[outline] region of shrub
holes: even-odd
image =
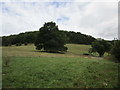
[[[25,46],[29,44],[27,43],[26,41],[24,44]]]
[[[87,55],[87,56],[91,54],[87,53],[83,53],[83,55]]]
[[[111,44],[108,42],[104,40],[98,40],[94,42],[93,42],[91,46],[92,46],[92,48],[89,52],[93,53],[91,52],[97,52],[101,58],[103,56],[105,52],[109,52],[111,49]]]
[[[111,50],[111,53],[114,57],[115,55],[115,57],[120,63],[120,40],[116,40],[115,42],[114,40],[114,44]]]
[[[39,50],[41,50],[43,46],[44,45],[39,44],[37,46],[36,44],[36,49]]]
[[[22,44],[21,43],[17,43],[16,46],[21,46]]]

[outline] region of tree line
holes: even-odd
[[[18,46],[22,44],[30,43],[34,43],[36,38],[36,36],[38,32],[39,31],[35,31],[33,32],[29,32],[21,33],[16,35],[4,36],[2,38],[2,46],[6,46],[17,45],[15,46],[19,45]]]
[[[13,45],[20,46],[22,44],[35,43],[37,37],[39,33],[39,31],[32,31],[34,32],[29,32],[21,33],[16,35],[4,36],[2,38],[2,46],[9,46]],[[68,31],[60,30],[58,31],[60,35],[61,32],[61,34],[65,34],[66,37],[63,38],[66,38],[66,42],[68,43],[81,44],[85,44],[90,45],[93,41],[97,40],[95,38],[89,35],[81,34],[83,33],[78,32]]]

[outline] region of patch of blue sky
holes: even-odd
[[[69,17],[63,16],[59,17],[61,18],[57,18],[57,22],[66,21],[70,20],[69,19]]]
[[[9,7],[7,7],[3,1],[2,3],[1,1],[0,6],[2,13],[9,13],[10,11]]]
[[[11,10],[7,7],[2,6],[2,13],[9,13],[10,11]]]
[[[66,2],[51,2],[49,3],[57,8],[61,6],[65,6]]]
[[[54,2],[49,2],[48,4],[53,6],[57,8],[67,6],[65,5],[72,3],[70,2],[65,2],[61,1],[63,2],[56,1],[52,1]]]
[[[19,2],[19,4],[21,4],[25,6],[25,5],[29,5],[34,6],[39,3],[41,2]]]
[[[38,3],[40,2],[31,2],[31,6],[32,5],[34,6]]]
[[[3,14],[7,14],[15,16],[20,16],[22,15],[18,13],[12,10],[10,10],[12,9],[4,4],[3,5],[2,3],[1,8]]]
[[[4,2],[0,2],[0,11],[2,11],[2,7],[4,4]]]

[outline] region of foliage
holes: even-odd
[[[88,45],[92,43],[95,39],[96,38],[91,37],[93,36],[83,34],[79,32],[75,32],[71,31],[67,32],[69,31],[60,31],[63,32],[67,35],[68,38],[69,36],[69,40],[68,43],[83,44],[87,44]]]
[[[35,43],[36,49],[41,50],[42,48],[46,51],[51,52],[66,51],[67,51],[67,49],[64,45],[66,44],[66,37],[64,33],[60,33],[57,25],[53,22],[47,22],[49,23],[45,23],[44,26],[39,29],[38,37],[36,38],[36,42]]]
[[[21,46],[22,44],[21,43],[17,43],[16,46]]]
[[[120,40],[116,40],[115,42],[114,40],[114,44],[111,51],[111,54],[115,56],[120,63]]]
[[[29,44],[27,43],[26,41],[24,44],[25,46]]]
[[[111,49],[111,44],[108,42],[104,40],[95,40],[97,41],[93,42],[91,46],[92,46],[92,47],[89,52],[92,53],[93,52],[97,52],[101,58],[103,56],[105,52],[109,52]]]
[[[37,35],[38,31],[33,31],[35,32],[29,32],[21,33],[17,35],[3,36],[2,39],[2,46],[6,46],[15,45],[18,43],[24,44],[27,43],[34,43]]]
[[[11,46],[11,42],[10,38],[9,38],[5,36],[3,37],[2,38],[2,46]]]
[[[18,43],[23,43],[21,44],[28,43],[35,43],[37,37],[39,33],[39,31],[32,31],[34,32],[29,32],[21,33],[16,35],[4,36],[2,38],[2,46],[7,46],[16,45]],[[62,30],[57,31],[61,34],[60,35],[64,35],[64,38],[66,38],[66,41],[64,41],[68,43],[83,44],[87,44],[87,45],[92,43],[95,39],[95,38],[89,35],[86,35],[79,32],[68,31]],[[59,37],[61,36],[57,36]]]

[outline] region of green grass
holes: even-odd
[[[80,54],[87,53],[89,49],[91,46],[90,45],[86,45],[74,44],[67,44],[66,46],[69,48],[68,51],[73,53],[74,54]]]
[[[14,46],[2,47],[3,55],[10,56],[31,56],[36,57],[40,56],[47,57],[78,57],[83,56],[83,53],[88,53],[88,51],[91,46],[90,45],[86,45],[74,44],[69,44],[65,45],[69,48],[67,52],[68,53],[63,54],[51,53],[40,52],[36,50],[35,51],[35,46],[32,44],[30,44],[26,46]],[[96,53],[92,54],[98,56],[98,54]],[[105,53],[105,57],[106,56],[109,54]]]
[[[2,74],[3,78],[3,87],[6,88],[91,88],[89,87],[96,88],[113,88],[117,87],[118,81],[118,66],[119,64],[105,59],[103,58],[95,58],[87,56],[83,56],[82,53],[86,53],[90,46],[88,45],[66,44],[69,49],[69,51],[65,54],[57,54],[41,52],[36,52],[34,45],[22,46],[16,47],[18,46],[7,47],[3,47],[3,70]],[[5,66],[5,61],[9,61],[7,66],[6,64]],[[6,56],[7,58],[4,57]]]
[[[85,45],[73,44],[68,44],[66,45],[69,49],[67,53],[63,54],[51,53],[40,52],[36,50],[35,51],[35,46],[32,44],[31,44],[27,46],[12,46],[4,47],[2,48],[3,52],[3,55],[10,56],[32,56],[36,57],[40,56],[47,57],[80,57],[83,53],[84,52],[88,52],[88,50],[90,46],[89,45]]]

